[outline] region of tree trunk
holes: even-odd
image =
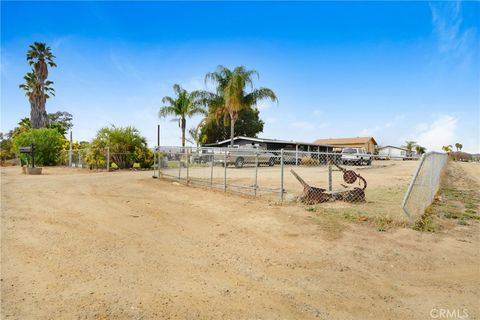
[[[182,138],[182,153],[183,151],[183,150],[185,146],[185,136],[186,124],[186,120],[185,118],[181,118],[181,122]]]
[[[31,127],[34,129],[43,128],[41,127],[46,127],[48,123],[48,117],[45,108],[45,100],[40,98],[41,97],[35,97],[31,102],[31,114],[30,112]]]
[[[234,128],[236,119],[235,118],[232,114],[231,116],[230,125],[230,136],[231,142],[230,144],[233,148],[234,142]]]

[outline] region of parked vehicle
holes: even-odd
[[[226,151],[226,157],[225,154],[225,149],[221,149],[221,152],[214,151],[214,163],[220,163],[227,166],[233,164],[237,168],[242,168],[246,164],[255,164],[257,160],[257,153],[258,155],[258,163],[259,165],[263,164],[271,166],[275,165],[276,159],[276,155],[272,153],[265,150],[260,149],[256,146],[245,145],[245,146],[229,148]]]
[[[341,160],[343,164],[348,164],[361,165],[363,164],[370,165],[372,161],[372,155],[367,152],[366,149],[362,148],[344,148],[342,151],[341,156]]]

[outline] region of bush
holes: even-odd
[[[65,139],[56,129],[48,128],[42,128],[38,129],[33,129],[16,135],[13,139],[13,144],[15,152],[24,164],[31,161],[30,157],[24,154],[20,154],[19,149],[21,147],[26,147],[35,144],[35,164],[41,166],[55,165],[59,163],[61,159],[61,153],[63,144]]]
[[[104,148],[109,147],[111,159],[114,161],[119,168],[123,169],[132,167],[135,162],[139,163],[141,167],[149,168],[153,162],[153,155],[151,151],[147,149],[146,139],[140,135],[140,133],[135,127],[116,127],[112,125],[111,127],[105,127],[100,129],[92,143],[92,145],[98,148]]]
[[[135,146],[135,150],[134,154],[136,163],[142,168],[150,168],[153,164],[153,152],[149,149],[145,147],[141,148]]]
[[[111,166],[110,164],[110,168],[111,170],[115,170],[119,169],[119,168],[115,162],[112,162]]]
[[[315,159],[311,157],[307,156],[302,158],[301,163],[302,165],[311,166],[318,166],[320,163],[318,159]]]

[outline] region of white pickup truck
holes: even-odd
[[[372,159],[372,155],[367,152],[364,148],[344,148],[341,153],[341,162],[344,164],[363,165],[361,164],[371,165]]]
[[[258,165],[265,164],[263,165],[273,166],[276,161],[276,155],[263,149],[259,149],[259,148],[255,146],[246,145],[239,147],[235,146],[226,150],[226,164],[227,166],[231,164],[235,165],[236,168],[242,168],[246,164],[255,164],[257,160],[257,152],[258,154]],[[215,149],[214,156],[214,163],[220,163],[225,166],[225,149],[217,151]]]

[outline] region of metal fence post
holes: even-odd
[[[226,192],[227,188],[227,150],[225,150],[224,155],[224,192]]]
[[[107,173],[110,169],[110,149],[111,148],[107,147],[107,160],[106,158],[107,162],[106,164],[107,168]]]
[[[188,186],[189,180],[189,155],[187,150],[186,157],[186,183]]]
[[[258,176],[259,156],[258,149],[256,153],[255,165],[255,169],[254,186],[254,194],[256,197],[257,193],[257,188]]]
[[[298,145],[296,145],[295,161],[295,165],[298,166]]]
[[[69,167],[72,167],[72,163],[73,149],[72,151],[73,145],[72,147],[73,142],[72,135],[72,131],[70,131],[70,138],[69,155]]]
[[[181,159],[181,154],[180,152],[179,162],[178,160],[179,166],[178,179],[180,182],[181,178],[181,168],[182,164]]]
[[[212,156],[211,161],[210,176],[210,188],[213,188],[213,174],[214,166],[213,168],[214,164],[214,156]]]
[[[157,162],[156,151],[157,150],[154,150],[153,155],[153,177],[159,177],[156,175],[156,171],[155,166]]]
[[[161,158],[160,146],[158,146],[157,155],[157,166],[158,174],[158,178],[160,178],[161,172],[160,174]]]
[[[328,185],[329,191],[332,191],[332,160],[330,159],[328,159]]]
[[[280,199],[283,204],[284,194],[284,151],[285,150],[281,149],[281,156],[280,163],[281,167],[280,188]]]

